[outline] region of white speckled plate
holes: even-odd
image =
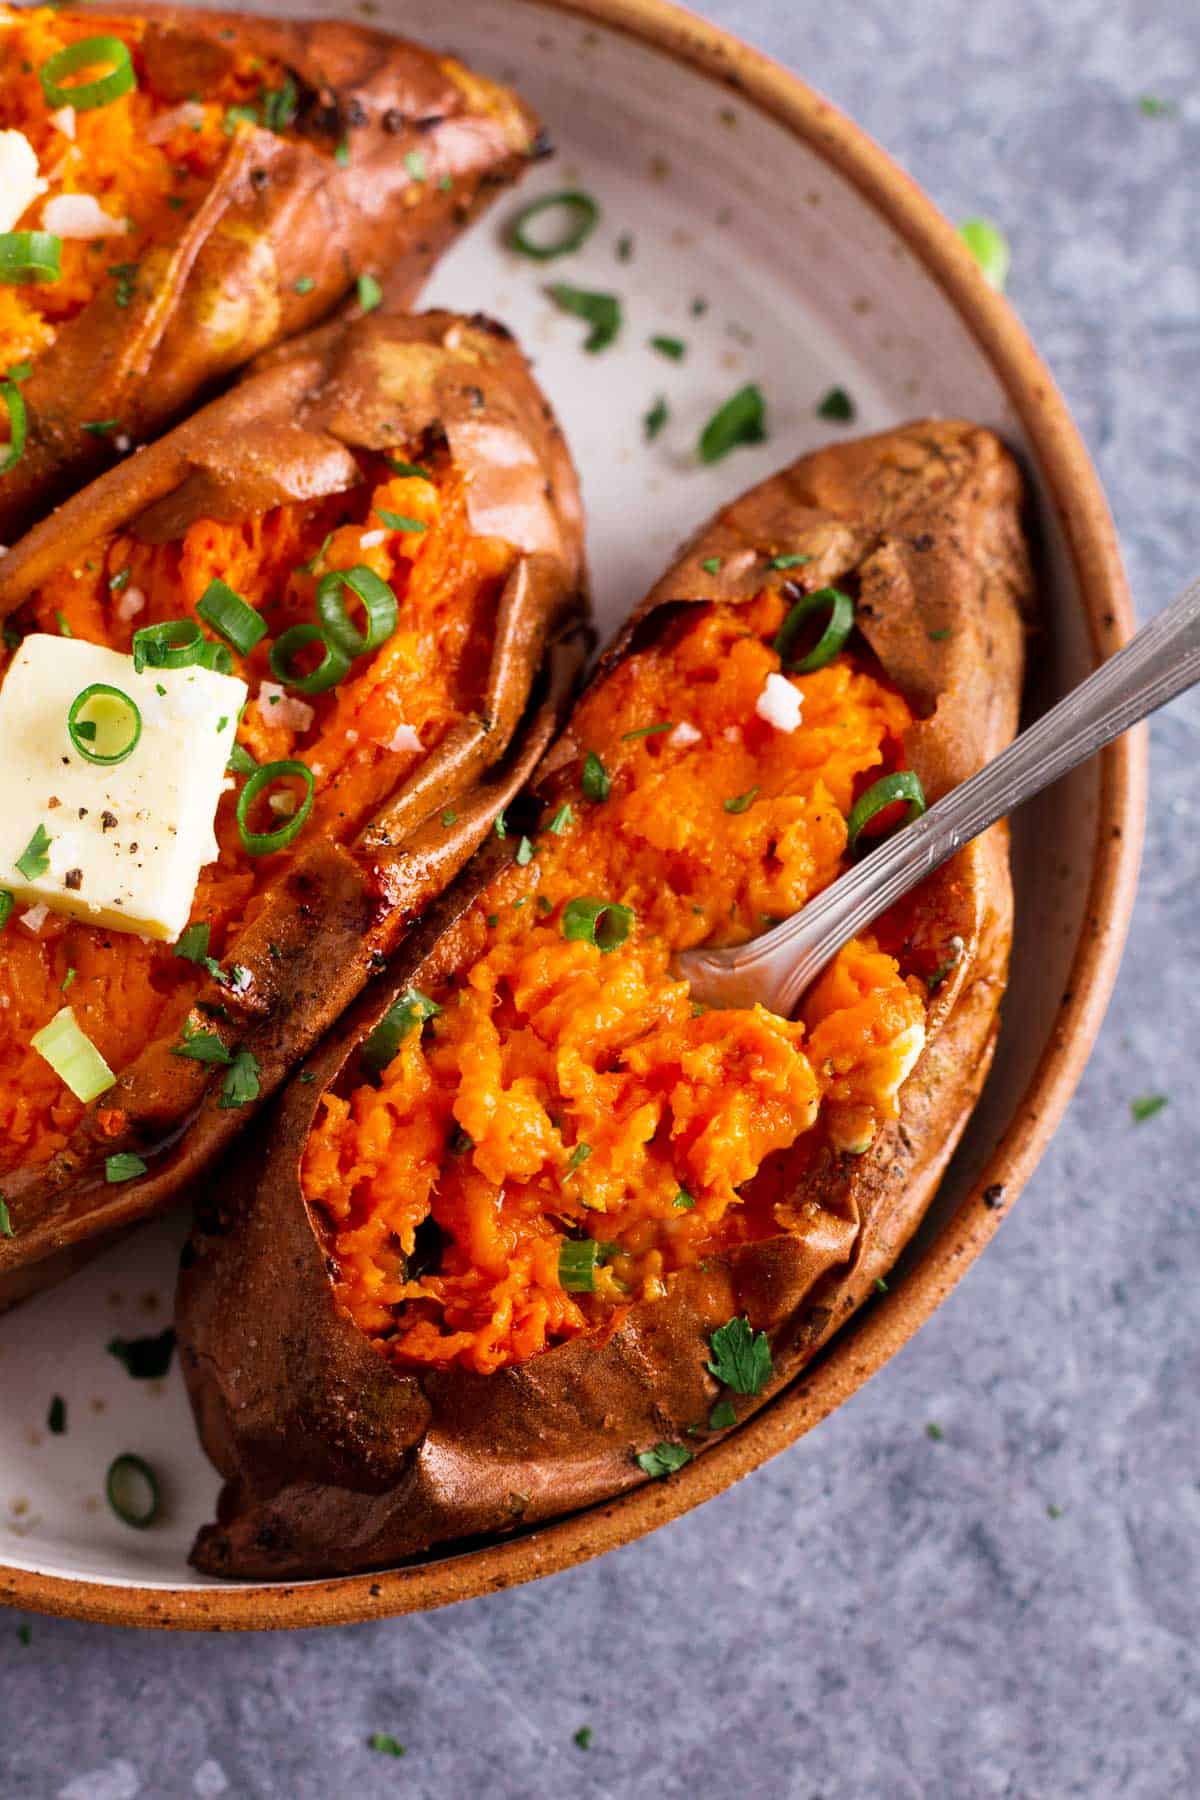
[[[1122,636],[1129,620],[1103,502],[1068,418],[1011,315],[983,289],[949,231],[892,165],[796,81],[659,0],[389,0],[371,12],[520,86],[546,119],[559,150],[446,259],[427,294],[431,302],[497,314],[519,334],[564,423],[583,475],[600,628],[611,630],[657,574],[679,540],[726,498],[847,427],[822,423],[816,405],[834,383],[854,395],[859,430],[923,413],[964,414],[997,428],[1026,455],[1041,497],[1053,655],[1046,663],[1049,690],[1073,681]],[[400,1576],[289,1589],[215,1590],[190,1576],[185,1559],[195,1528],[212,1515],[218,1482],[197,1447],[178,1371],[162,1382],[136,1383],[105,1349],[110,1338],[158,1331],[169,1321],[175,1262],[186,1221],[177,1218],[132,1238],[64,1286],[0,1320],[0,1592],[15,1602],[147,1623],[301,1623],[402,1609],[505,1583],[503,1549],[476,1553],[478,1572],[423,1588]],[[684,1473],[653,1517],[637,1495],[607,1510],[590,1537],[575,1523],[541,1532],[543,1571],[627,1537],[706,1496],[748,1466],[737,1440],[759,1433],[756,1461],[796,1435],[903,1340],[980,1246],[979,1227],[959,1225],[981,1172],[1019,1186],[1070,1092],[1108,996],[1137,858],[1139,781],[1136,754],[1123,751],[1043,799],[1024,821],[1019,843],[1020,924],[1008,1028],[990,1087],[914,1257],[915,1316],[879,1307],[863,1329],[857,1374],[833,1353],[830,1392],[802,1417],[780,1408]],[[545,266],[515,256],[502,246],[501,226],[526,201],[570,185],[588,189],[603,205],[602,224],[580,254]],[[698,429],[721,401],[751,379],[768,395],[770,440],[704,470],[693,457]],[[127,1449],[151,1461],[165,1483],[165,1520],[143,1533],[120,1524],[102,1498],[106,1465]],[[542,284],[557,279],[620,293],[626,313],[620,341],[598,356],[581,352],[585,326],[550,305]],[[670,405],[670,424],[648,444],[640,421],[659,395]],[[1128,826],[1123,847],[1096,850],[1096,816]],[[655,332],[686,340],[686,359],[668,362],[647,344]],[[46,1412],[54,1394],[66,1400],[68,1431],[50,1434]],[[1108,936],[1085,943],[1085,916],[1100,904]],[[1071,968],[1084,970],[1083,990],[1061,1004]],[[475,1570],[472,1555],[439,1566]]]

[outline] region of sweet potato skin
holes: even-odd
[[[770,1334],[775,1374],[763,1396],[737,1406],[742,1419],[785,1384],[867,1295],[915,1229],[974,1104],[991,1059],[1012,931],[1006,836],[1001,827],[976,842],[926,884],[919,914],[945,944],[959,934],[965,951],[931,1004],[927,1047],[901,1092],[901,1113],[862,1157],[827,1155],[795,1188],[794,1229],[674,1275],[666,1299],[636,1305],[604,1344],[581,1338],[486,1377],[451,1368],[406,1372],[386,1363],[337,1305],[300,1184],[300,1159],[323,1092],[400,989],[431,984],[453,962],[455,924],[505,853],[498,845],[479,856],[313,1064],[314,1083],[289,1089],[251,1148],[227,1200],[205,1206],[185,1255],[177,1302],[182,1361],[203,1443],[225,1480],[217,1522],[200,1533],[192,1559],[203,1572],[264,1579],[347,1572],[394,1563],[451,1540],[511,1530],[608,1498],[645,1479],[634,1456],[664,1438],[693,1444],[720,1390],[706,1371],[709,1333],[738,1313]],[[1009,456],[987,431],[936,421],[818,452],[744,496],[701,532],[605,655],[597,679],[660,628],[674,607],[702,599],[749,600],[764,584],[764,558],[791,551],[814,556],[813,586],[859,574],[859,626],[921,718],[906,744],[931,799],[993,756],[1015,729],[1022,664],[1021,611],[1031,594],[1019,475]],[[539,770],[534,787],[543,806],[555,797],[555,775],[582,754],[568,727]]]
[[[386,275],[389,298],[395,305],[410,305],[442,251],[496,193],[520,175],[540,145],[538,122],[516,97],[495,89],[496,109],[488,112],[466,72],[460,87],[433,52],[375,30],[338,20],[288,21],[163,7],[96,17],[97,30],[146,19],[142,50],[158,91],[181,102],[206,86],[229,57],[231,40],[292,72],[302,95],[301,134],[286,138],[255,124],[239,126],[215,184],[197,214],[145,257],[132,299],[107,284],[38,359],[23,388],[29,433],[22,461],[0,481],[0,542],[9,543],[65,492],[112,461],[115,439],[84,431],[86,422],[114,417],[135,444],[157,433],[259,352],[317,324],[344,297],[363,269]],[[404,158],[421,157],[425,178],[415,182]],[[343,140],[349,152],[344,164],[333,153]]]
[[[156,542],[180,536],[197,517],[237,519],[293,499],[338,492],[359,479],[351,448],[379,449],[438,425],[468,482],[474,531],[507,539],[518,553],[500,602],[482,712],[454,728],[349,845],[304,840],[282,884],[237,941],[237,959],[254,978],[244,997],[212,985],[199,997],[230,1013],[228,1048],[247,1047],[258,1058],[263,1101],[326,1031],[480,843],[495,816],[531,773],[561,719],[586,651],[582,516],[574,469],[557,425],[509,333],[487,320],[434,312],[414,317],[383,314],[332,324],[273,353],[235,388],[132,460],[107,472],[30,533],[0,562],[0,618],[100,533],[122,526]],[[4,1178],[13,1236],[0,1239],[0,1306],[22,1298],[77,1263],[82,1249],[161,1209],[225,1147],[253,1109],[221,1109],[211,1070],[171,1055],[169,1038],[153,1041],[87,1112],[65,1149],[51,1161]],[[123,1148],[148,1158],[148,1174],[115,1187],[105,1183],[104,1158]],[[129,1122],[119,1141],[106,1133],[99,1112],[123,1109]],[[448,828],[440,815],[450,804],[457,816]]]

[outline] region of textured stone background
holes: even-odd
[[[1151,1800],[1200,1792],[1200,1654],[1197,1643],[1200,1242],[1195,1068],[1200,862],[1193,822],[1200,702],[1192,698],[1156,724],[1148,854],[1133,938],[1101,1043],[1051,1153],[990,1251],[911,1347],[812,1437],[736,1490],[645,1542],[540,1585],[431,1617],[280,1638],[156,1638],[37,1618],[27,1647],[0,1621],[0,1794],[87,1800],[188,1796],[578,1796],[1015,1797]],[[1154,608],[1196,568],[1200,438],[1200,14],[1194,0],[853,0],[704,0],[704,10],[800,69],[890,147],[954,218],[984,210],[1008,225],[1015,254],[1011,292],[1072,403],[1112,498],[1140,606]],[[1167,1110],[1135,1126],[1128,1101],[1151,1089],[1171,1095]],[[366,1737],[382,1729],[409,1746],[402,1763],[369,1752]],[[1141,93],[1177,99],[1177,117],[1144,118]],[[595,1735],[586,1753],[571,1738],[586,1722]]]

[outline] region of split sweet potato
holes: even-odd
[[[772,1396],[872,1292],[916,1227],[978,1096],[992,1052],[1012,930],[1006,831],[981,837],[837,958],[790,1023],[758,1009],[696,1015],[667,955],[687,943],[743,939],[835,877],[846,861],[848,817],[883,771],[914,771],[931,801],[994,755],[1016,728],[1030,577],[1017,468],[991,433],[961,423],[927,422],[812,454],[735,502],[701,533],[624,629],[506,828],[460,878],[257,1133],[227,1195],[205,1204],[182,1270],[177,1311],[183,1364],[204,1446],[225,1479],[217,1522],[201,1532],[192,1559],[206,1573],[281,1579],[388,1565],[448,1542],[533,1525],[675,1470]],[[831,659],[815,646],[833,603],[802,604],[831,585],[853,602],[854,632]],[[899,823],[881,806],[874,828]]]
[[[321,321],[361,278],[386,278],[393,302],[409,304],[440,253],[497,190],[515,179],[543,144],[535,119],[515,96],[448,58],[353,22],[280,20],[167,8],[134,13],[0,9],[0,131],[19,131],[36,154],[42,189],[15,223],[21,232],[60,228],[61,236],[58,269],[0,284],[0,370],[24,370],[6,392],[9,436],[19,409],[25,445],[0,478],[0,541],[7,543],[68,489],[177,418],[259,351]],[[103,105],[72,107],[68,96],[81,80],[94,85],[104,67],[67,72],[46,92],[41,75],[66,48],[89,39],[115,40],[128,51],[136,84]]]
[[[392,953],[410,925],[461,867],[549,742],[585,654],[581,509],[575,476],[562,436],[518,349],[502,326],[435,312],[408,319],[376,312],[364,320],[335,322],[272,353],[233,390],[72,498],[0,559],[0,611],[8,644],[30,630],[67,633],[128,653],[134,631],[167,619],[191,619],[215,576],[259,612],[267,634],[234,664],[250,690],[237,735],[243,768],[299,758],[313,772],[313,812],[288,848],[252,855],[235,811],[242,778],[236,761],[216,818],[219,859],[200,872],[190,952],[53,914],[13,915],[0,938],[0,1182],[10,1234],[0,1236],[0,1303],[42,1286],[105,1237],[157,1210],[207,1166]],[[316,586],[330,571],[365,567],[392,589],[398,610],[391,634],[326,693],[290,692],[268,660],[280,634],[313,618]],[[64,982],[77,1020],[117,1074],[117,1084],[86,1107],[72,1097],[29,1040],[63,1005]],[[257,1096],[234,1105],[222,1085],[230,1056],[253,1059]],[[191,1060],[183,1047],[196,1030],[221,1039],[209,1061]],[[121,1152],[142,1159],[146,1172],[129,1177]]]

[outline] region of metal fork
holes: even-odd
[[[840,948],[963,846],[1016,807],[1075,768],[1128,729],[1200,680],[1200,582],[1197,578],[1116,654],[1019,736],[1000,755],[904,829],[897,831],[799,912],[762,935],[734,948],[684,951],[674,957],[675,973],[690,982],[694,999],[712,1007],[744,1007],[759,1002],[779,1016],[790,1017],[806,989]]]

